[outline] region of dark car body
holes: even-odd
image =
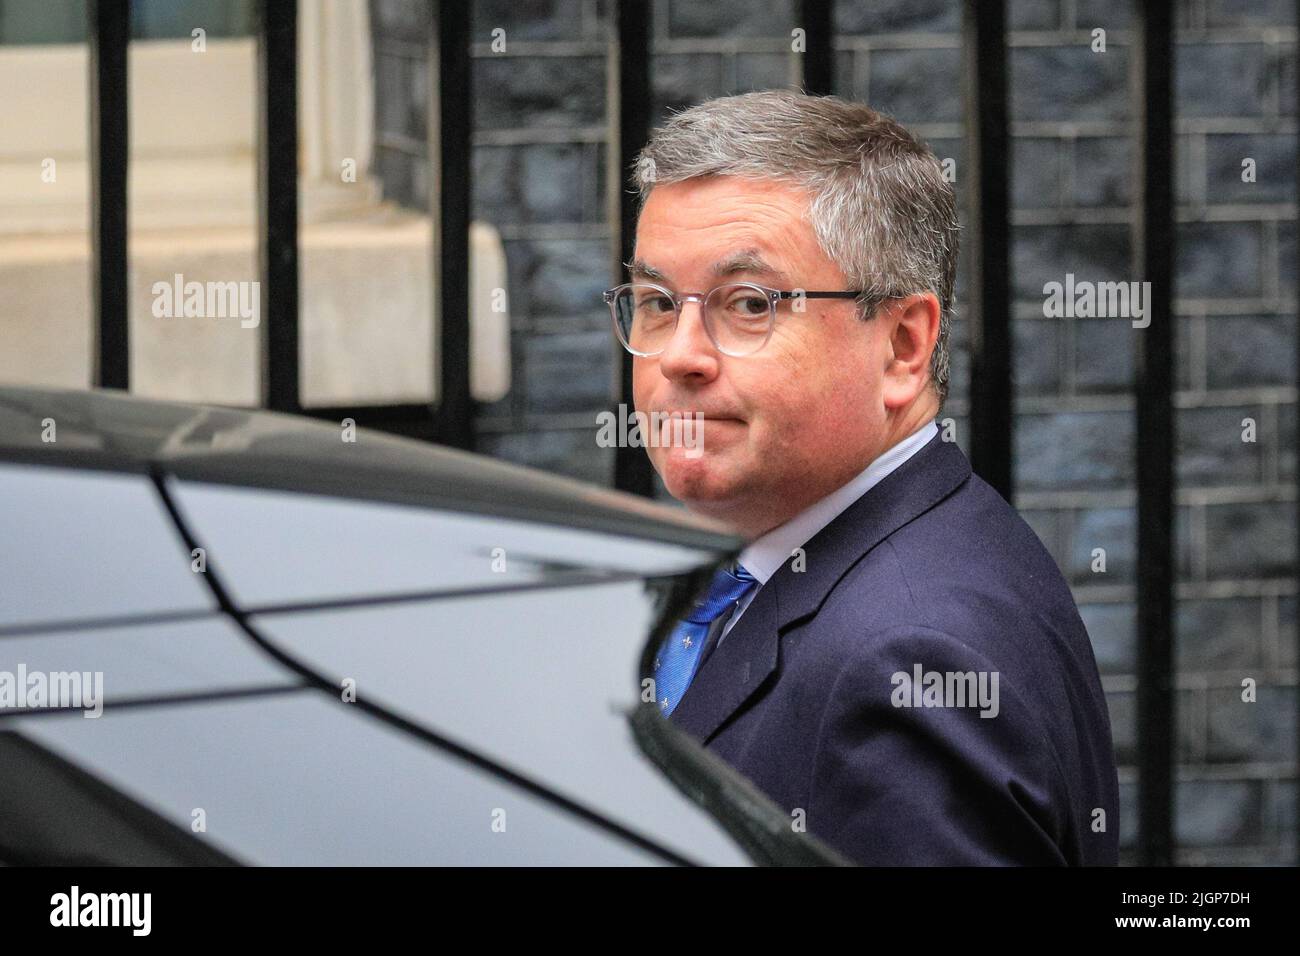
[[[0,675],[48,676],[48,697],[0,700],[0,863],[498,864],[821,863],[837,861],[754,788],[659,716],[639,683],[649,652],[738,540],[681,512],[621,494],[445,448],[283,415],[148,401],[117,393],[0,388]],[[54,699],[54,675],[85,675],[82,699]],[[87,716],[92,675],[101,675],[100,716]]]

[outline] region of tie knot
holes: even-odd
[[[691,612],[687,614],[685,619],[693,623],[706,625],[712,623],[717,617],[743,597],[757,582],[753,575],[739,563],[734,563],[734,569],[725,567],[716,572],[707,591]]]

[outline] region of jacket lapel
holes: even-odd
[[[944,442],[940,434],[828,524],[804,546],[807,567],[796,573],[788,560],[759,590],[742,616],[719,645],[717,633],[712,635],[697,673],[670,719],[705,744],[778,668],[780,635],[796,622],[815,614],[828,594],[854,564],[897,529],[927,511],[955,491],[972,474],[967,458],[954,443]]]

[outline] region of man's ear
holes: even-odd
[[[929,381],[931,357],[937,343],[940,324],[940,305],[934,293],[922,293],[888,301],[881,308],[890,334],[883,383],[883,401],[888,410],[908,407],[926,387]]]

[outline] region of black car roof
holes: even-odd
[[[743,543],[720,526],[685,512],[630,495],[454,449],[358,428],[355,442],[343,442],[341,427],[301,417],[268,412],[150,400],[111,390],[68,390],[0,386],[0,461],[170,474],[185,479],[390,502],[526,520],[648,538],[723,552],[737,552]],[[48,420],[53,420],[55,441],[44,440]]]

